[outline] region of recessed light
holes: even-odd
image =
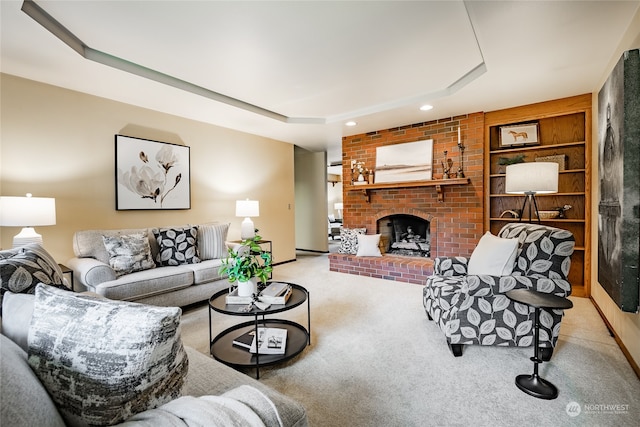
[[[428,105],[424,105],[420,107],[420,110],[423,111],[428,111],[434,108],[432,107],[434,106],[426,104]]]
[[[352,127],[357,125],[357,122],[353,121],[349,121],[344,124],[347,126]]]

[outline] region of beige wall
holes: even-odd
[[[294,147],[290,144],[227,129],[11,76],[3,73],[0,77],[1,88],[0,195],[19,196],[29,192],[35,196],[56,198],[57,225],[35,228],[43,237],[45,246],[59,262],[63,263],[73,255],[72,236],[76,230],[85,229],[162,226],[211,221],[231,222],[229,239],[239,238],[241,218],[235,218],[235,200],[247,198],[260,200],[260,217],[253,220],[263,238],[273,240],[274,260],[280,262],[295,259],[294,201]],[[191,210],[158,211],[115,211],[114,134],[120,134],[189,146],[191,158]],[[0,227],[0,248],[11,248],[13,236],[20,230],[14,227]]]
[[[622,312],[597,280],[598,260],[598,250],[592,250],[591,295],[593,300],[602,312],[626,351],[635,364],[636,372],[640,375],[638,368],[640,364],[640,314]],[[593,89],[593,145],[592,192],[592,210],[594,218],[597,218],[599,197],[598,154],[598,145],[599,141],[597,124],[598,110],[598,93],[624,51],[640,48],[640,10],[638,10],[626,34],[612,58],[608,67],[602,75],[600,84]],[[592,224],[592,248],[598,248],[598,222],[594,220]]]

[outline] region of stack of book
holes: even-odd
[[[292,288],[290,284],[282,282],[271,282],[258,296],[258,300],[266,304],[285,304],[291,295],[292,293]],[[237,304],[248,304],[254,301],[252,296],[237,296],[237,288],[226,296],[226,304],[232,305]]]
[[[290,296],[292,292],[292,288],[289,284],[281,282],[272,282],[259,294],[259,300],[266,303],[271,304],[285,304]]]
[[[258,338],[256,339],[254,328],[232,340],[234,345],[247,349],[252,353],[260,352],[258,354],[284,354],[286,349],[287,329],[273,328],[258,327]]]

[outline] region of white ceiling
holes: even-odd
[[[327,150],[329,162],[341,160],[341,137],[479,111],[488,111],[594,91],[639,6],[640,1],[296,1],[40,1],[35,2],[92,50],[125,60],[204,88],[204,97],[84,58],[21,10],[22,1],[0,1],[1,36],[1,72],[6,73],[221,126],[289,142],[313,151]],[[219,94],[241,101],[240,107],[209,98]],[[425,113],[417,108],[428,102],[435,108]],[[261,114],[266,110],[277,113],[278,119]],[[359,123],[354,128],[343,125],[349,119]]]

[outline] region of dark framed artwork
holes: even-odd
[[[120,135],[115,135],[116,183],[116,210],[155,210],[190,209],[190,147]]]
[[[636,49],[624,53],[598,94],[599,182],[600,197],[598,211],[598,281],[621,309],[626,312],[637,312],[639,304],[640,224],[640,112],[640,51]]]

